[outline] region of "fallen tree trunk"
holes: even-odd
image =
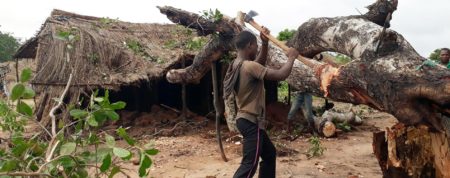
[[[218,22],[215,22],[204,18],[198,14],[192,13],[179,9],[167,6],[159,7],[161,13],[165,14],[173,22],[191,28],[196,29],[198,34],[203,36],[220,33],[215,37],[210,39],[200,52],[194,57],[193,64],[184,69],[170,70],[166,75],[167,80],[171,83],[199,83],[200,80],[210,69],[212,62],[217,60],[224,54],[233,49],[232,40],[235,34],[237,34],[241,29],[240,27],[233,23],[226,17]]]
[[[440,66],[435,67],[421,66],[426,59],[418,54],[402,35],[390,29],[383,30],[384,19],[396,9],[397,1],[378,0],[369,7],[369,12],[363,15],[331,18],[317,18],[309,20],[299,27],[295,36],[287,45],[295,48],[305,57],[312,57],[322,52],[328,51],[341,53],[351,57],[352,61],[345,65],[338,68],[329,68],[325,70],[325,64],[316,61],[318,68],[310,68],[296,60],[292,73],[286,81],[294,88],[299,91],[306,91],[318,96],[323,96],[338,101],[356,104],[364,104],[381,111],[394,115],[399,121],[407,126],[411,126],[423,124],[429,127],[422,135],[430,135],[431,140],[441,140],[431,143],[440,145],[441,152],[448,152],[449,148],[448,143],[450,132],[450,70]],[[193,65],[185,69],[175,70],[168,73],[167,77],[172,82],[196,82],[209,70],[210,62],[218,59],[221,54],[228,50],[233,50],[229,43],[223,43],[226,47],[214,47],[212,43],[205,46],[202,55],[197,56]],[[219,36],[230,37],[234,36],[244,27],[240,27],[243,23],[237,23],[227,19],[214,26],[212,21],[199,20],[198,15],[193,18],[185,18],[193,14],[178,9],[167,14],[171,20],[177,17],[192,20],[190,21],[174,20],[172,21],[202,31],[207,27],[211,27],[208,32],[215,31],[219,32]],[[268,66],[272,68],[280,68],[287,60],[282,50],[274,46],[270,45]],[[406,154],[403,156],[416,165],[416,169],[424,170],[430,168],[437,170],[448,170],[449,161],[442,161],[438,164],[429,164],[421,165],[419,159],[413,159],[414,154]],[[401,147],[390,145],[400,153],[415,150],[425,153],[429,142],[421,142],[414,145],[406,144]],[[414,141],[412,137],[405,137],[404,144]],[[406,165],[400,164],[403,170],[408,170]],[[221,41],[231,42],[230,38],[225,38]],[[450,160],[447,156],[439,160]],[[443,173],[438,173],[445,177],[450,177]],[[171,75],[177,71],[179,75]],[[189,25],[198,23],[202,25]],[[227,31],[223,29],[234,29]]]
[[[353,60],[347,64],[338,68],[332,75],[322,75],[328,72],[318,68],[312,69],[296,61],[292,72],[287,81],[291,86],[300,91],[307,91],[318,96],[323,96],[338,101],[356,104],[364,104],[393,115],[401,122],[410,125],[424,123],[437,130],[444,131],[442,120],[450,114],[449,108],[450,102],[450,71],[443,67],[437,67],[433,68],[425,66],[420,70],[416,70],[426,59],[420,56],[404,38],[393,30],[387,29],[377,54],[375,51],[377,40],[383,28],[369,19],[386,19],[386,14],[369,11],[368,15],[331,18],[320,18],[312,19],[300,26],[294,38],[288,44],[298,50],[303,56],[310,57],[325,51],[335,51],[350,56]],[[223,20],[217,26],[207,25],[213,21],[197,26],[204,27],[188,26],[198,30],[202,30],[210,26],[217,28],[221,36],[232,37],[238,32],[240,28],[232,28],[240,25],[230,20]],[[269,52],[269,67],[278,68],[287,60],[283,52],[278,48],[271,45]],[[203,65],[219,58],[214,55],[201,56],[196,56],[197,61],[192,65],[193,71],[207,71],[210,65]],[[181,10],[171,12],[170,20],[175,16],[185,18],[190,15]],[[224,50],[211,49],[209,44],[202,50],[209,53],[217,53]],[[185,75],[194,81],[202,77],[201,72],[194,75]],[[198,15],[189,22],[184,21],[185,24],[197,23]],[[166,77],[171,78],[173,74],[169,73]],[[226,50],[232,49],[228,43]],[[377,1],[374,5],[379,5],[381,1]],[[221,29],[236,29],[226,31]],[[177,78],[187,78],[181,75]],[[317,66],[324,66],[320,62]]]

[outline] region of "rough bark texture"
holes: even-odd
[[[389,28],[389,24],[384,22],[397,7],[397,1],[377,0],[374,4],[370,5],[368,13],[363,15],[331,18],[317,18],[309,20],[299,27],[297,33],[288,45],[295,48],[305,57],[311,57],[325,51],[338,52],[349,56],[353,59],[350,63],[337,68],[315,61],[317,67],[311,69],[297,60],[294,64],[294,69],[286,81],[296,90],[309,92],[319,96],[325,96],[334,100],[356,104],[364,104],[393,115],[403,124],[410,127],[397,128],[387,134],[389,142],[385,142],[384,133],[374,134],[374,151],[379,159],[381,167],[386,177],[450,177],[449,159],[450,111],[450,70],[440,66],[434,67],[421,65],[426,59],[420,56],[408,42],[398,32],[388,29],[383,30],[384,23]],[[172,21],[198,30],[200,34],[206,35],[215,32],[219,32],[219,38],[214,38],[204,48],[200,55],[196,56],[194,64],[185,69],[175,70],[168,73],[167,77],[172,83],[191,82],[196,82],[209,70],[211,62],[217,60],[225,51],[232,50],[231,37],[244,28],[241,23],[236,23],[226,18],[213,26],[211,21],[203,19],[197,15],[177,9],[165,7],[171,11],[162,10]],[[288,60],[282,50],[270,44],[268,66],[272,68],[279,68]],[[226,113],[233,112],[230,102],[226,101]],[[416,128],[412,126],[424,124],[430,129]],[[382,38],[378,51],[375,49]]]
[[[215,35],[203,48],[195,57],[192,65],[184,69],[172,70],[169,71],[166,76],[167,80],[172,83],[199,83],[200,79],[210,70],[211,63],[219,59],[224,54],[230,50],[233,50],[232,40],[235,34],[237,34],[241,28],[234,23],[230,23],[229,19],[225,17],[218,22],[215,22],[193,13],[167,6],[159,7],[161,13],[165,14],[172,22],[197,30],[197,34],[204,36],[212,34]]]
[[[378,54],[374,52],[377,38],[382,30],[381,27],[365,19],[352,17],[342,17],[338,18],[321,18],[313,19],[300,26],[294,39],[289,43],[303,55],[312,56],[324,51],[335,51],[350,56],[353,61],[339,68],[338,75],[332,78],[328,89],[329,93],[328,97],[335,100],[357,104],[365,104],[379,110],[391,113],[401,122],[410,125],[425,123],[432,125],[435,129],[443,131],[442,121],[448,113],[448,109],[450,102],[450,71],[443,67],[424,67],[420,70],[415,69],[427,59],[420,56],[402,36],[394,31],[387,29]],[[294,89],[303,87],[294,84]]]
[[[385,132],[374,133],[373,144],[374,152],[380,164],[383,173],[383,177],[388,178],[446,178],[450,177],[450,152],[448,139],[445,134],[441,133],[430,132],[429,128],[423,125],[416,127],[411,126],[407,127],[401,123],[387,130],[387,139]]]
[[[319,96],[326,96],[334,100],[357,104],[365,104],[379,110],[393,114],[400,122],[410,125],[425,123],[437,130],[444,131],[445,120],[449,114],[450,96],[450,71],[440,66],[433,68],[425,66],[420,70],[416,70],[426,59],[420,56],[402,36],[393,30],[387,29],[377,54],[375,52],[376,44],[382,30],[381,26],[374,23],[370,19],[386,19],[386,13],[371,10],[367,15],[331,18],[318,18],[312,19],[300,26],[294,38],[288,44],[298,50],[303,56],[311,57],[321,52],[328,51],[338,52],[350,56],[353,61],[333,71],[331,75],[322,75],[330,71],[323,70],[326,65],[318,64],[323,67],[312,69],[296,61],[292,72],[287,81],[294,88],[301,91],[307,91]],[[233,50],[230,37],[240,31],[239,24],[225,18],[215,25],[211,25],[212,21],[205,20],[195,14],[169,7],[164,7],[172,11],[162,10],[173,22],[197,29],[200,34],[208,34],[215,30],[219,33],[220,38],[214,38],[205,46],[203,51],[194,60],[194,64],[185,69],[175,70],[168,73],[167,78],[172,82],[196,82],[209,70],[211,61],[216,61],[225,50]],[[283,52],[277,47],[270,45],[268,66],[272,68],[279,68],[287,59]],[[372,5],[372,9],[380,9],[379,7],[388,1],[379,0]],[[203,25],[193,25],[199,23]],[[210,30],[205,30],[207,26]]]

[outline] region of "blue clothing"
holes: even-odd
[[[310,93],[304,92],[300,92],[295,98],[292,103],[290,110],[288,114],[288,120],[292,120],[299,109],[301,108],[304,116],[307,120],[311,128],[312,127],[314,126],[314,118],[312,110],[312,96]]]

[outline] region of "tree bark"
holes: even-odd
[[[450,153],[448,137],[443,133],[431,132],[429,127],[423,125],[415,127],[413,126],[408,127],[403,124],[398,124],[387,130],[387,139],[386,136],[386,132],[374,133],[373,142],[374,153],[378,160],[383,173],[383,177],[388,178],[450,178]]]
[[[373,4],[369,6],[369,12],[363,15],[331,18],[314,18],[301,25],[288,45],[297,49],[301,55],[311,58],[319,53],[327,51],[342,53],[352,58],[351,62],[343,66],[335,67],[313,60],[315,68],[310,68],[297,60],[287,81],[296,90],[309,92],[317,96],[323,96],[338,101],[356,104],[364,104],[381,111],[394,115],[406,127],[394,129],[388,133],[388,142],[384,142],[383,133],[374,134],[374,151],[379,159],[383,172],[392,172],[386,177],[401,176],[417,177],[421,175],[441,177],[450,177],[449,148],[450,122],[450,70],[440,66],[433,67],[424,65],[425,58],[419,55],[403,36],[392,30],[388,29],[383,30],[386,18],[397,9],[397,1],[378,0]],[[197,30],[199,34],[205,35],[218,32],[220,38],[213,38],[194,59],[194,64],[185,69],[171,70],[166,76],[171,83],[196,82],[210,69],[211,62],[218,60],[223,53],[229,50],[233,50],[231,43],[232,37],[245,28],[242,22],[238,23],[226,18],[218,23],[214,23],[195,14],[169,7],[159,8],[174,22]],[[282,50],[270,44],[268,67],[277,69],[286,62],[287,58]],[[225,109],[227,113],[233,112],[233,108],[228,107],[230,102],[226,101]],[[427,129],[413,127],[424,124]],[[382,45],[376,51],[378,43]]]
[[[201,78],[210,70],[211,64],[214,61],[218,60],[222,55],[227,53],[229,50],[233,50],[232,40],[235,34],[236,34],[241,30],[239,26],[229,20],[229,18],[225,17],[218,22],[214,22],[203,17],[197,14],[167,6],[159,7],[161,13],[165,14],[172,22],[197,30],[198,35],[206,36],[212,34],[216,37],[211,38],[199,53],[195,56],[193,64],[187,68],[174,70],[170,70],[166,75],[167,80],[171,83],[199,83]]]
[[[450,113],[448,108],[450,104],[450,71],[440,66],[433,68],[426,66],[419,70],[415,69],[427,59],[420,56],[402,36],[393,30],[387,29],[378,53],[375,53],[376,43],[383,28],[370,20],[376,19],[385,19],[387,14],[372,10],[367,14],[359,16],[354,16],[331,18],[318,18],[312,19],[300,26],[295,36],[288,44],[298,50],[303,56],[311,57],[321,52],[328,51],[338,52],[349,56],[354,60],[349,63],[338,68],[328,67],[322,63],[316,62],[317,68],[312,69],[296,61],[292,72],[287,81],[294,89],[310,92],[318,96],[324,96],[338,101],[356,104],[364,104],[376,109],[393,114],[399,121],[408,125],[415,125],[421,123],[431,125],[434,129],[442,131],[447,130],[442,124]],[[213,38],[194,59],[194,64],[185,69],[173,70],[166,75],[170,82],[197,82],[210,68],[210,62],[217,60],[226,50],[232,50],[231,38],[244,27],[226,17],[218,23],[211,22],[197,15],[182,10],[169,7],[160,8],[162,13],[166,14],[172,21],[198,30],[200,34],[210,34],[214,31],[219,32],[219,38]],[[270,45],[268,66],[272,68],[279,68],[287,59],[283,52],[277,47]],[[383,0],[379,0],[372,5],[372,9],[378,9]]]

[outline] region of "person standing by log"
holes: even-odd
[[[313,102],[312,95],[311,93],[304,91],[298,91],[294,93],[294,100],[292,101],[290,109],[287,117],[288,121],[288,131],[291,133],[294,128],[292,128],[293,121],[296,114],[299,110],[300,109],[302,109],[303,115],[304,117],[307,121],[308,125],[304,128],[314,134],[318,134],[318,130],[315,127],[315,118],[314,118],[312,102]],[[335,67],[339,67],[340,66],[336,63],[335,63],[334,59],[331,59],[328,57],[324,59],[324,56],[321,54],[314,56],[314,58],[319,61],[323,61],[322,60]],[[325,99],[325,103],[322,108],[323,111],[333,108],[334,104],[329,102],[327,98],[323,98]]]
[[[290,73],[295,59],[299,55],[298,51],[292,48],[287,52],[288,60],[279,70],[270,69],[265,67],[267,57],[268,45],[268,38],[263,34],[270,34],[269,30],[265,28],[260,35],[262,42],[260,53],[256,56],[258,48],[257,39],[251,32],[243,31],[236,36],[234,42],[237,52],[237,57],[231,64],[227,72],[224,83],[224,95],[229,96],[233,91],[236,101],[237,110],[236,123],[237,128],[243,137],[243,157],[240,166],[234,174],[233,178],[247,178],[251,177],[255,174],[260,156],[262,160],[260,164],[259,177],[264,177],[271,178],[275,177],[276,163],[276,150],[265,130],[266,125],[265,114],[265,97],[264,80],[273,80],[277,81],[286,79]]]
[[[446,48],[442,48],[440,51],[440,64],[446,67],[448,68],[446,69],[450,69],[450,61],[449,63],[450,55],[450,49]]]
[[[306,119],[308,124],[305,128],[306,129],[311,129],[312,133],[316,133],[315,129],[314,128],[314,116],[312,110],[312,96],[310,93],[306,92],[301,92],[299,91],[294,94],[295,96],[290,108],[287,118],[288,120],[288,131],[291,132],[293,128],[292,129],[292,124],[294,120],[294,117],[297,112],[301,107],[303,114],[304,118]]]

